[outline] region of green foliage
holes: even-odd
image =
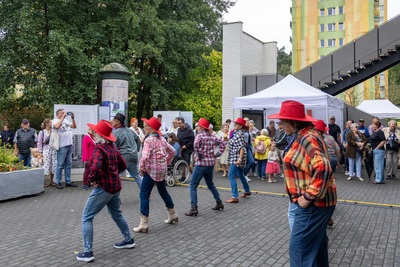
[[[0,109],[14,106],[17,100],[5,101],[12,93],[16,84],[23,84],[25,93],[18,101],[23,106],[40,105],[50,110],[55,103],[72,104],[92,104],[99,103],[100,98],[98,72],[106,63],[117,62],[127,66],[130,72],[134,73],[130,80],[129,90],[130,100],[129,107],[137,110],[136,115],[140,122],[140,117],[152,115],[152,109],[166,109],[173,108],[170,100],[180,91],[177,81],[186,79],[188,72],[203,62],[202,54],[209,53],[212,47],[220,47],[222,13],[235,3],[231,0],[140,0],[120,0],[88,1],[74,0],[69,1],[49,0],[1,0],[0,5],[0,29],[3,29],[3,38],[0,39]]]
[[[284,77],[291,73],[292,58],[292,54],[291,51],[288,55],[285,51],[285,46],[281,47],[283,48],[278,49],[277,66],[277,72]]]
[[[19,158],[12,152],[15,150],[4,147],[6,146],[1,146],[0,149],[0,172],[3,172],[12,171],[14,167],[15,169],[15,170],[21,167],[19,166],[12,166],[19,162]],[[1,144],[1,140],[0,142]]]
[[[30,123],[30,127],[35,129],[37,131],[41,131],[41,124],[45,118],[53,118],[53,114],[50,111],[38,106],[22,107],[18,105],[13,108],[9,108],[4,110],[0,113],[0,119],[3,125],[9,125],[10,129],[14,131],[18,130],[21,126],[22,119],[28,119]]]
[[[397,65],[389,69],[389,83],[388,94],[388,98],[394,105],[399,106],[400,106],[400,65]]]
[[[196,68],[190,71],[187,81],[182,85],[183,91],[179,92],[174,104],[181,110],[185,111],[186,110],[193,111],[193,116],[195,120],[199,120],[202,117],[206,119],[214,125],[214,130],[219,129],[215,126],[220,126],[222,119],[222,53],[213,50],[209,56],[203,56],[206,61],[204,65]]]

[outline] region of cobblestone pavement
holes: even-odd
[[[199,189],[199,217],[188,217],[183,214],[190,209],[189,190],[187,186],[176,186],[168,188],[174,202],[179,218],[179,223],[168,225],[163,222],[167,217],[166,209],[156,190],[152,194],[150,208],[150,228],[147,234],[132,232],[136,242],[136,248],[129,250],[117,250],[112,247],[114,243],[122,241],[121,234],[105,209],[94,218],[94,247],[95,261],[89,266],[163,266],[289,266],[288,250],[290,234],[286,215],[288,200],[284,195],[283,179],[277,178],[279,182],[273,185],[252,176],[250,186],[252,190],[277,194],[262,193],[254,194],[236,204],[226,204],[224,211],[214,211],[210,209],[215,203],[210,192],[204,189]],[[90,191],[83,191],[78,188],[65,188],[61,191],[53,187],[39,195],[0,202],[0,266],[81,266],[85,264],[77,261],[75,252],[83,250],[81,231],[81,215]],[[400,180],[391,180],[382,185],[374,185],[366,179],[363,183],[357,180],[347,181],[342,170],[336,175],[339,199],[374,203],[370,204],[358,204],[339,202],[333,216],[335,224],[327,230],[330,239],[329,250],[331,266],[400,266],[400,248],[397,244],[399,237],[399,224],[400,208],[376,205],[381,204],[400,205],[399,193]],[[121,196],[123,213],[131,229],[139,224],[140,211],[139,192],[135,182],[124,180]],[[221,188],[229,188],[229,179],[221,177],[221,172],[215,175],[215,184]],[[221,197],[224,201],[231,196],[229,190],[220,189]]]

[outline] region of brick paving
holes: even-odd
[[[290,234],[286,216],[288,200],[285,196],[266,194],[254,194],[236,204],[226,204],[224,211],[214,211],[210,209],[215,203],[210,192],[203,189],[198,189],[199,203],[199,217],[188,217],[183,214],[190,209],[189,190],[187,186],[176,186],[168,188],[174,202],[180,221],[172,225],[166,225],[167,211],[157,192],[153,191],[150,207],[149,234],[133,233],[137,246],[131,250],[115,250],[113,244],[122,240],[121,234],[105,209],[94,218],[94,247],[95,261],[89,266],[171,266],[289,266],[288,250]],[[53,187],[39,195],[0,202],[0,266],[81,266],[85,264],[77,261],[74,253],[83,249],[81,233],[81,215],[90,191],[83,191],[78,188],[66,188],[59,190]],[[333,216],[335,223],[333,227],[328,227],[330,261],[332,266],[400,266],[399,226],[400,208],[339,202]],[[342,170],[336,175],[339,199],[398,205],[400,180],[391,180],[383,185],[374,185],[366,179],[363,183],[357,180],[347,181]],[[140,209],[139,192],[136,183],[124,180],[121,196],[123,213],[131,229],[139,224]],[[279,182],[273,185],[251,176],[250,189],[264,192],[284,193],[283,179],[277,178]],[[217,187],[229,188],[229,179],[221,177],[221,171],[214,176]],[[222,200],[230,199],[229,191],[220,189]]]

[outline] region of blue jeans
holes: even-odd
[[[265,177],[266,177],[265,171],[266,169],[268,159],[264,159],[266,160],[257,160],[257,168],[258,176]]]
[[[62,169],[64,169],[65,181],[67,183],[71,183],[71,172],[72,152],[72,145],[61,147],[60,147],[58,151],[57,152],[57,165],[56,176],[57,184],[61,184],[62,180]]]
[[[232,194],[232,198],[238,199],[238,191],[237,184],[235,176],[237,175],[239,178],[241,182],[246,193],[249,193],[250,191],[249,185],[248,185],[247,181],[244,176],[244,171],[243,169],[238,167],[234,164],[231,164],[230,167],[229,174],[229,178],[231,186]]]
[[[127,169],[130,174],[134,179],[137,184],[137,185],[140,191],[141,187],[143,178],[141,177],[139,173],[138,166],[135,162],[134,164],[129,164],[131,165],[127,166]],[[122,171],[124,172],[119,173],[120,178],[124,173],[126,171]]]
[[[174,206],[172,199],[167,191],[166,187],[165,180],[158,182],[154,181],[150,176],[149,174],[145,173],[145,175],[143,178],[142,185],[140,193],[141,207],[141,214],[147,217],[149,216],[149,197],[154,186],[156,183],[158,191],[165,204],[167,208],[171,209],[175,207]]]
[[[244,175],[248,175],[247,174],[251,167],[254,173],[256,165],[255,159],[252,153],[252,151],[249,145],[246,145],[247,157],[247,163],[246,167],[244,171]]]
[[[380,183],[384,182],[385,178],[384,177],[384,162],[385,150],[378,149],[374,149],[373,152],[374,169],[375,171],[376,176],[375,181],[378,183]]]
[[[30,164],[31,158],[31,153],[26,153],[28,154],[23,153],[22,155],[20,152],[19,157],[19,162],[22,162],[23,160],[23,165],[26,166],[31,167],[31,162]]]
[[[349,176],[353,176],[354,171],[355,173],[354,167],[355,165],[356,169],[356,175],[357,177],[361,177],[361,159],[362,155],[360,153],[356,153],[356,157],[355,159],[349,158]]]
[[[332,173],[334,173],[336,169],[338,161],[336,156],[332,156],[331,154],[330,164],[332,169]]]
[[[120,207],[120,191],[115,194],[111,194],[107,192],[99,186],[96,188],[94,188],[91,194],[88,199],[82,215],[82,232],[83,238],[84,252],[92,251],[93,237],[93,218],[106,206],[109,213],[114,221],[117,225],[121,232],[124,238],[124,241],[129,241],[131,238],[130,230],[126,221],[122,214]]]
[[[294,221],[295,215],[295,211],[297,208],[297,207],[296,203],[292,203],[289,199],[288,214],[288,218],[290,229],[292,232]]]
[[[329,207],[319,207],[312,205],[304,209],[297,203],[294,204],[298,207],[295,210],[295,215],[291,234],[289,247],[290,263],[290,267],[305,266],[329,266],[326,229],[328,223],[334,211],[335,206]]]
[[[206,183],[208,188],[212,193],[216,202],[220,202],[221,201],[220,196],[213,182],[213,174],[214,166],[195,166],[194,170],[191,177],[190,188],[191,205],[196,206],[197,206],[197,188],[202,178],[204,177]]]

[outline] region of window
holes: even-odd
[[[385,86],[380,86],[380,97],[381,99],[385,99]]]
[[[339,23],[338,26],[338,30],[344,30],[344,28],[343,23]]]
[[[320,16],[324,16],[325,14],[325,10],[324,9],[320,9]]]
[[[320,24],[320,32],[324,32],[325,30],[325,24]]]
[[[343,6],[339,6],[341,7],[338,7],[338,12],[339,14],[343,14],[344,12]]]
[[[335,23],[330,23],[332,24],[328,24],[328,31],[335,31],[335,25],[336,27]]]
[[[325,40],[320,40],[320,47],[325,47]]]
[[[380,17],[379,20],[379,22],[384,22],[384,17]]]
[[[336,43],[335,45],[335,39],[328,39],[328,47],[335,47]]]
[[[332,8],[328,8],[327,10],[327,14],[328,16],[335,15],[335,8],[334,7]]]
[[[343,46],[344,42],[343,38],[340,38],[339,41],[339,46]]]
[[[380,82],[383,83],[385,82],[385,75],[384,74],[380,74]]]

